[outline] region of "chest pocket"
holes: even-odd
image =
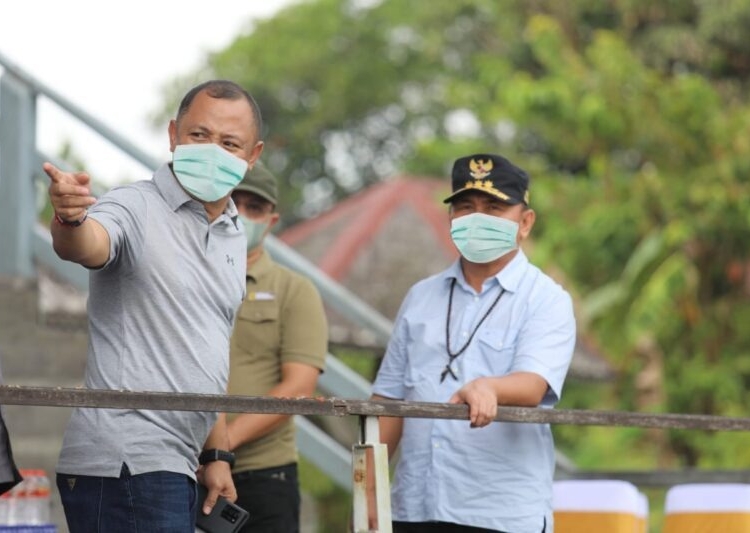
[[[482,362],[485,366],[484,372],[497,376],[506,374],[510,370],[513,360],[516,348],[515,344],[505,341],[505,331],[496,329],[487,329],[478,333],[477,344],[480,350]]]
[[[275,350],[279,343],[279,310],[276,300],[245,300],[239,310],[233,335],[233,340],[239,348],[248,353],[260,354]]]

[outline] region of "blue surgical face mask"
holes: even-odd
[[[179,182],[186,191],[197,199],[208,202],[216,201],[228,195],[232,190],[243,178],[248,166],[247,162],[233,155],[216,144],[201,143],[181,145],[176,146],[173,153],[173,171]]]
[[[489,263],[518,248],[517,237],[519,226],[516,222],[503,218],[480,213],[474,213],[451,220],[451,238],[462,256],[467,260],[473,263]]]
[[[242,222],[244,226],[247,240],[247,251],[251,250],[261,244],[265,232],[269,225],[269,221],[263,222],[256,221],[239,214],[239,218]]]

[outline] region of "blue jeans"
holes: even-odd
[[[187,475],[161,471],[132,475],[124,463],[119,478],[98,477],[64,474],[57,474],[57,484],[70,533],[194,533],[196,512],[196,484]]]

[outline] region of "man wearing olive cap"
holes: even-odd
[[[455,160],[452,173],[452,194],[448,197],[451,237],[462,257],[444,272],[421,281],[409,291],[398,314],[389,345],[373,387],[373,398],[468,404],[470,421],[381,417],[381,436],[392,455],[400,442],[401,454],[396,470],[392,494],[393,533],[464,532],[549,533],[552,529],[552,485],[555,457],[551,431],[547,424],[493,422],[500,405],[551,407],[558,402],[574,348],[576,328],[571,299],[564,289],[532,264],[519,247],[532,229],[536,215],[529,205],[529,175],[500,155],[477,154]]]
[[[310,280],[275,263],[264,249],[263,241],[279,219],[277,181],[275,176],[259,162],[233,191],[232,197],[244,225],[247,239],[247,295],[238,312],[230,344],[229,394],[285,397],[290,398],[312,396],[324,364],[327,351],[327,324],[321,298]],[[251,517],[242,530],[256,533],[299,532],[300,497],[297,474],[297,457],[293,419],[286,414],[227,414],[230,447],[235,454],[233,477],[238,496],[236,503],[248,511]]]

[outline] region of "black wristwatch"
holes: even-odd
[[[211,462],[218,461],[223,461],[229,463],[231,469],[234,465],[235,461],[235,457],[233,453],[229,451],[218,449],[206,449],[208,450],[203,450],[199,456],[199,464],[204,465]]]

